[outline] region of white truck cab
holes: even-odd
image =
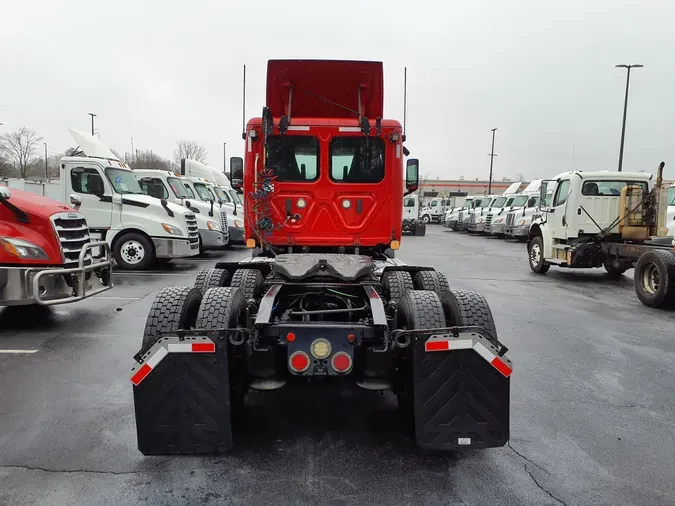
[[[403,208],[402,231],[418,236],[424,236],[426,232],[426,223],[420,220],[420,215],[419,196],[414,193],[404,196],[403,201]]]
[[[476,232],[481,233],[485,230],[485,220],[491,208],[500,196],[498,195],[489,195],[482,199],[479,203],[469,210],[469,222],[467,226],[467,232],[472,233]]]
[[[75,207],[86,219],[92,237],[107,241],[118,266],[123,269],[141,270],[150,268],[156,260],[189,257],[199,254],[199,233],[195,215],[188,209],[165,200],[159,200],[144,194],[133,171],[121,161],[98,138],[70,129],[71,134],[77,143],[79,151],[85,156],[63,157],[60,162],[60,178],[58,182],[41,183],[19,180],[24,190],[43,195]]]
[[[428,206],[423,207],[419,212],[420,214],[420,218],[426,223],[441,222],[447,209],[451,204],[451,200],[438,197],[434,197],[431,201]]]
[[[196,198],[193,192],[185,187],[182,178],[169,171],[150,169],[135,169],[134,171],[145,194],[181,205],[187,208],[195,214],[199,230],[200,240],[200,251],[225,248],[228,244],[229,238],[226,211],[213,203],[208,203]]]
[[[526,205],[519,208],[515,208],[511,211],[507,213],[504,221],[505,225],[505,236],[515,239],[521,242],[526,242],[528,238],[530,226],[533,220],[537,218],[540,214],[540,195],[529,194]],[[550,205],[552,194],[552,190],[548,190],[545,200],[545,205]]]
[[[495,205],[489,213],[486,219],[485,231],[491,235],[504,236],[506,224],[506,219],[509,212],[527,205],[530,195],[520,193],[516,195],[501,197],[496,201],[502,205]],[[505,199],[503,202],[500,200]]]
[[[470,207],[472,202],[475,197],[471,196],[467,196],[461,206],[462,207],[457,207],[447,211],[443,220],[444,227],[449,228],[453,230],[459,230],[460,217],[460,213],[465,213]]]
[[[225,174],[214,168],[193,160],[181,159],[181,174],[188,180],[185,184],[191,188],[202,201],[207,202],[213,200],[221,205],[227,214],[229,235],[231,244],[244,244],[244,212],[241,198],[231,186]]]

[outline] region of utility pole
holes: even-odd
[[[624,106],[623,117],[621,138],[620,145],[620,149],[618,167],[618,172],[622,171],[622,166],[624,146],[627,110],[629,87],[630,76],[631,68],[642,68],[644,65],[639,64],[629,65],[622,64],[614,66],[617,68],[626,68],[627,71]]]
[[[223,157],[224,165],[224,173],[227,174],[227,166],[226,147],[226,142],[223,142],[223,153],[224,159]]]
[[[91,132],[92,138],[95,134],[95,132],[94,119],[97,115],[93,113],[88,113],[91,117]]]
[[[134,159],[134,152],[135,154],[134,148],[133,137],[131,137],[131,155],[130,153],[131,162],[129,163],[133,163]]]
[[[48,167],[47,154],[47,143],[44,143],[44,150],[45,168],[45,174],[48,181],[49,179]]]
[[[488,156],[491,158],[490,163],[489,184],[488,187],[488,195],[491,194],[491,189],[493,174],[493,161],[495,156],[497,156],[494,152],[495,137],[495,133],[497,129],[498,128],[494,128],[490,131],[492,131],[492,147],[491,152]]]

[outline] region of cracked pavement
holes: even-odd
[[[197,270],[215,265],[218,257],[237,259],[249,255],[243,248],[212,255],[208,258],[176,261],[161,271],[140,274],[115,272],[116,289],[78,304],[56,308],[0,310],[0,349],[38,349],[37,354],[0,356],[0,504],[113,504],[239,504],[436,505],[457,504],[536,505],[675,504],[675,487],[671,472],[675,428],[674,313],[642,307],[633,291],[631,270],[618,281],[608,279],[603,270],[567,271],[553,269],[543,278],[530,273],[523,244],[457,234],[438,226],[429,226],[427,237],[404,237],[398,256],[407,262],[433,266],[446,273],[453,288],[483,292],[492,307],[500,339],[509,347],[514,366],[511,407],[511,442],[503,448],[447,454],[424,454],[402,433],[393,396],[355,389],[341,392],[288,389],[249,396],[245,426],[229,455],[192,457],[143,457],[137,449],[129,373],[152,298],[165,285],[192,285]]]

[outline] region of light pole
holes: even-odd
[[[487,155],[491,157],[490,164],[489,182],[488,191],[488,195],[491,194],[491,188],[493,173],[493,161],[495,156],[497,156],[494,152],[495,137],[495,133],[497,129],[498,128],[494,128],[490,131],[492,131],[492,146],[491,153]]]
[[[631,68],[642,68],[644,65],[639,64],[629,65],[622,64],[614,66],[617,68],[623,68],[627,69],[627,73],[624,106],[622,128],[620,147],[619,159],[618,166],[618,172],[622,171],[622,166],[624,146],[627,109],[630,77]]]
[[[91,135],[94,136],[95,134],[94,119],[97,115],[93,113],[88,113],[91,117]]]

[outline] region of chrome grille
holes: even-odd
[[[225,210],[226,209],[221,209],[220,212],[221,226],[222,230],[225,235],[229,235],[229,231],[227,219],[227,214]]]
[[[511,227],[513,224],[515,216],[515,213],[508,213],[506,217],[505,223],[505,227]]]
[[[185,216],[185,220],[187,225],[188,232],[188,236],[192,250],[199,248],[199,231],[195,215],[191,213],[187,213]]]
[[[491,213],[487,215],[485,221],[485,225],[488,226],[491,224],[493,218],[493,214]]]
[[[77,267],[79,262],[79,257],[83,247],[91,241],[90,234],[86,220],[80,213],[59,213],[51,216],[52,223],[59,238],[66,268]],[[92,264],[92,259],[91,254],[87,253],[85,257],[85,265]]]
[[[458,223],[461,223],[463,219],[463,213],[464,215],[463,211],[461,211],[458,213],[458,217],[457,219]]]

